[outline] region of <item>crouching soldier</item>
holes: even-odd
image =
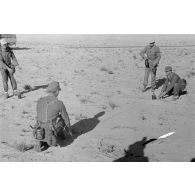
[[[177,74],[172,72],[172,67],[170,66],[166,66],[165,68],[166,80],[163,86],[160,94],[159,95],[159,99],[161,98],[165,98],[166,94],[167,96],[172,95],[173,95],[173,100],[177,100],[179,97],[179,96],[184,89],[185,89],[187,84],[185,79],[181,79]]]
[[[56,82],[56,81],[49,84],[46,90],[48,94],[48,96],[39,99],[37,103],[37,118],[36,116],[37,122],[34,128],[33,134],[36,140],[35,149],[37,152],[41,152],[41,147],[47,143],[47,145],[52,146],[57,146],[57,140],[60,139],[65,139],[66,135],[71,136],[70,127],[70,122],[68,114],[64,105],[62,101],[58,100],[57,97],[59,95],[60,87],[59,82]]]

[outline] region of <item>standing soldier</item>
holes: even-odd
[[[151,88],[153,93],[155,89],[155,83],[157,67],[161,58],[160,50],[158,46],[155,45],[155,41],[153,40],[140,52],[140,56],[145,60],[145,73],[143,85],[143,90],[141,91],[145,92],[147,87],[148,83],[149,74],[151,74]]]
[[[66,134],[71,135],[70,128],[70,122],[68,114],[64,105],[62,101],[58,100],[57,97],[59,95],[60,87],[59,82],[53,81],[55,82],[50,83],[47,88],[46,91],[48,94],[48,96],[39,99],[37,103],[37,123],[35,126],[34,131],[34,135],[35,139],[37,139],[35,147],[36,152],[37,151],[41,151],[42,144],[45,142],[50,146],[56,146],[57,144],[57,138],[65,139],[64,138],[68,135]]]
[[[8,77],[10,80],[13,91],[13,94],[18,96],[20,95],[17,89],[17,83],[14,77],[15,69],[16,65],[17,66],[21,69],[13,52],[9,46],[5,39],[1,39],[0,42],[1,46],[0,57],[0,71],[2,76],[4,91],[5,92],[4,97],[6,100],[9,96],[8,91]]]
[[[162,98],[163,98],[167,95],[169,95],[173,94],[173,100],[177,100],[178,99],[181,92],[185,89],[187,84],[185,79],[181,79],[177,74],[172,72],[172,67],[170,66],[166,66],[165,69],[165,73],[167,77],[165,82],[163,86],[160,94],[159,95],[159,99]]]

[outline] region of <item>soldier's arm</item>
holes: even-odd
[[[1,57],[0,58],[0,69],[8,69],[8,67],[3,61]]]
[[[165,91],[167,93],[173,88],[178,79],[178,77],[177,76],[173,76],[173,77],[170,84],[168,85]]]
[[[67,112],[65,107],[63,103],[62,102],[61,109],[61,115],[64,120],[67,127],[70,128],[70,120]]]
[[[12,60],[12,64],[15,66],[19,66],[19,64],[15,55],[12,50],[11,54]]]
[[[144,59],[146,59],[145,53],[146,55],[147,46],[140,52],[140,56]]]
[[[154,66],[158,65],[160,61],[161,57],[161,55],[159,47],[157,47],[156,52],[157,57],[154,62]]]
[[[168,80],[167,78],[162,88],[161,92],[164,92],[166,89],[168,84]]]

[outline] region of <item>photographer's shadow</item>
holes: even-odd
[[[124,150],[125,154],[124,156],[120,158],[113,161],[114,162],[147,162],[149,161],[148,156],[147,158],[144,154],[144,150],[146,146],[146,144],[147,144],[155,140],[156,139],[152,139],[147,141],[147,138],[145,137],[143,137],[143,139],[134,143],[130,145],[129,146],[128,150]]]
[[[58,144],[62,147],[64,147],[71,144],[75,139],[81,135],[93,130],[98,124],[101,121],[98,118],[104,115],[106,113],[103,111],[99,113],[94,116],[93,118],[83,119],[79,121],[73,125],[71,127],[72,136],[67,138],[64,140],[62,140],[58,141]]]

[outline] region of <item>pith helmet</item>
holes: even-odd
[[[165,68],[165,72],[167,72],[172,71],[172,67],[170,66],[166,66]]]
[[[57,91],[57,90],[61,90],[59,82],[55,81],[54,81],[52,82],[48,85],[48,86],[46,90],[47,93],[53,93]]]
[[[148,42],[151,44],[155,43],[155,39],[152,39]]]
[[[4,39],[1,39],[0,42],[1,45],[6,45],[7,43],[8,42]]]

